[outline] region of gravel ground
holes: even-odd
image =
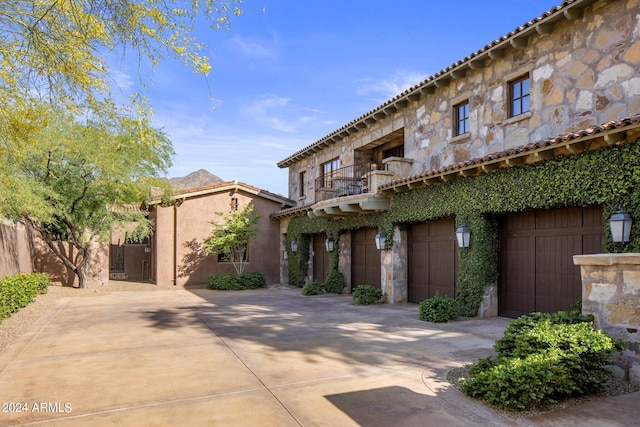
[[[160,288],[156,285],[151,283],[116,281],[110,281],[108,285],[82,289],[53,285],[48,288],[48,292],[37,296],[33,302],[8,318],[0,322],[0,352],[8,346],[17,338],[24,333],[24,331],[46,311],[55,307],[61,298],[74,297],[91,297],[117,291],[153,291],[163,289],[174,289],[172,288]]]

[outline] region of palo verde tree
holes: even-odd
[[[241,0],[175,0],[167,1],[145,0],[33,0],[29,1],[5,1],[0,3],[0,85],[1,107],[7,101],[23,98],[25,94],[39,93],[48,99],[65,100],[95,97],[109,88],[111,79],[109,63],[105,56],[120,52],[124,56],[133,57],[139,61],[146,60],[153,66],[168,57],[179,59],[197,72],[206,74],[211,69],[207,56],[200,54],[204,46],[192,34],[198,26],[207,21],[213,29],[228,28],[230,16],[242,13],[237,6]]]
[[[119,216],[113,207],[138,202],[146,198],[150,187],[159,183],[157,177],[169,167],[172,151],[171,143],[163,132],[153,128],[145,121],[131,115],[107,102],[101,102],[97,109],[85,110],[81,116],[45,103],[40,105],[40,115],[34,118],[36,125],[26,133],[21,143],[30,146],[28,151],[8,151],[4,153],[6,161],[3,167],[10,178],[3,180],[0,190],[0,204],[4,216],[27,223],[40,233],[49,247],[77,276],[80,287],[85,287],[86,274],[94,241],[107,236],[113,224],[120,221],[137,221],[140,225],[136,230],[137,238],[150,233],[149,221],[138,211]],[[73,251],[64,252],[57,244],[62,241],[72,245]],[[28,128],[29,117],[21,125]]]
[[[109,205],[143,201],[148,195],[148,179],[166,171],[173,150],[166,135],[150,126],[151,108],[145,101],[143,90],[149,84],[140,76],[139,90],[134,92],[127,108],[119,109],[112,103],[111,84],[115,79],[110,69],[120,52],[121,59],[136,59],[140,69],[156,66],[166,59],[178,59],[198,73],[206,75],[211,67],[193,33],[200,24],[208,22],[213,29],[228,28],[231,16],[240,14],[239,0],[25,0],[0,2],[0,217],[23,220],[39,230],[48,242],[66,238],[78,250],[73,260],[49,245],[78,276],[82,287],[91,243],[106,232],[115,219]],[[142,229],[148,224],[141,218],[129,218],[142,221]]]
[[[254,212],[253,205],[249,204],[243,210],[232,212],[228,214],[220,213],[215,213],[222,219],[219,221],[212,221],[213,229],[209,237],[205,240],[203,245],[206,251],[214,255],[225,255],[233,265],[238,275],[243,273],[248,261],[248,250],[250,241],[256,238],[257,234],[257,223],[260,218],[260,216]]]

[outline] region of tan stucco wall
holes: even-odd
[[[50,249],[41,238],[38,233],[21,223],[15,224],[0,224],[0,278],[20,272],[43,272],[48,274],[54,282],[67,286],[77,286],[77,278]],[[108,243],[94,243],[92,250],[92,258],[87,276],[87,287],[104,285],[108,282],[109,260]],[[65,242],[58,242],[58,246],[64,253],[73,253],[71,245]]]
[[[15,225],[11,224],[4,224],[0,223],[0,279],[8,275],[13,275],[19,272],[24,272],[29,273],[33,271],[31,251],[30,238],[28,230],[23,224],[19,223]]]
[[[321,164],[337,157],[343,166],[354,164],[354,151],[396,130],[404,128],[406,158],[414,159],[409,174],[416,174],[582,129],[609,121],[640,113],[640,22],[640,2],[636,0],[622,0],[611,2],[596,2],[586,8],[582,19],[558,21],[550,34],[532,36],[525,48],[508,48],[501,59],[487,59],[483,68],[468,71],[463,78],[451,79],[447,86],[438,88],[387,117],[379,119],[365,128],[294,164],[289,167],[289,196],[301,205],[314,203],[313,184],[319,173]],[[526,73],[531,73],[531,112],[512,118],[508,118],[508,82]],[[452,137],[453,106],[466,99],[470,101],[470,133],[464,137]],[[307,184],[306,199],[298,200],[298,177],[302,169],[306,171]]]
[[[154,278],[158,285],[174,285],[174,247],[176,264],[175,285],[179,286],[204,284],[208,275],[215,273],[236,273],[232,263],[219,263],[216,256],[212,256],[205,253],[202,246],[203,241],[209,236],[212,228],[211,221],[220,220],[216,212],[228,213],[230,209],[232,190],[186,198],[177,206],[157,206],[152,209],[151,216],[156,222],[152,246]],[[262,216],[257,224],[258,232],[258,239],[250,243],[250,261],[245,271],[262,271],[268,283],[279,283],[280,278],[279,245],[279,223],[269,215],[282,208],[280,204],[241,190],[232,195],[238,198],[238,211],[249,204],[253,204],[255,212]],[[178,226],[174,228],[174,215]]]

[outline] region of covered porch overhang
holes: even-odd
[[[331,199],[317,203],[311,207],[307,214],[310,218],[319,218],[340,217],[371,213],[378,211],[384,211],[390,208],[391,196],[369,193],[350,196]]]

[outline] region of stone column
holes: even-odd
[[[385,250],[381,251],[381,284],[388,303],[406,302],[408,290],[407,286],[407,232],[396,227],[394,230],[392,250]]]
[[[598,254],[596,255],[574,255],[574,264],[579,265],[581,269],[582,287],[582,310],[584,314],[592,314],[595,319],[594,323],[596,327],[614,338],[619,339],[627,343],[627,348],[622,357],[615,359],[617,374],[628,376],[633,381],[640,382],[640,254]]]

